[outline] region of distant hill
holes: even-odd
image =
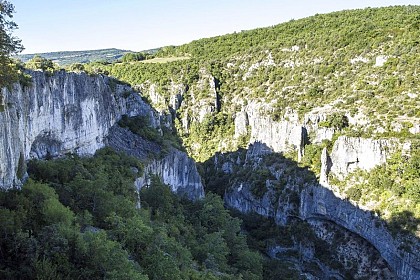
[[[61,66],[66,66],[75,63],[82,63],[95,62],[102,61],[113,62],[119,59],[126,53],[133,52],[129,50],[124,50],[112,48],[110,49],[89,50],[81,51],[66,51],[54,52],[31,54],[26,54],[16,56],[24,62],[28,61],[35,55],[39,55],[45,58],[52,60]],[[143,51],[152,53],[158,51],[155,49]]]

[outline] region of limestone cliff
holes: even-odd
[[[327,178],[331,174],[337,178],[342,179],[356,169],[369,170],[379,164],[385,163],[388,156],[399,147],[409,146],[408,143],[402,144],[395,139],[369,139],[341,136],[333,144],[331,156],[325,147],[320,158],[322,163],[320,178],[316,179],[308,173],[300,171],[292,161],[288,161],[280,154],[273,153],[275,149],[282,150],[277,139],[289,139],[288,127],[285,120],[283,129],[274,133],[281,125],[265,125],[254,131],[260,132],[254,137],[266,142],[257,142],[249,146],[245,161],[234,160],[237,156],[216,157],[215,164],[222,171],[235,178],[231,170],[236,170],[237,174],[244,170],[257,173],[262,168],[268,170],[276,179],[264,181],[265,192],[259,194],[252,188],[255,184],[251,178],[236,178],[228,184],[224,199],[227,205],[244,213],[254,212],[267,217],[272,217],[278,225],[286,226],[294,216],[311,223],[315,220],[320,220],[337,225],[341,228],[347,230],[369,242],[376,249],[399,279],[418,279],[420,275],[420,244],[417,237],[407,237],[408,243],[392,235],[381,219],[372,212],[364,210],[346,200],[340,193],[335,193]],[[411,247],[408,251],[401,248],[401,244],[409,243]],[[293,194],[298,194],[298,199],[294,198]],[[363,270],[369,269],[369,265],[363,269],[359,268]],[[249,123],[255,125],[258,121]]]
[[[300,209],[299,213],[302,218],[307,220],[316,219],[331,221],[362,237],[375,247],[400,279],[419,279],[420,275],[420,244],[414,239],[412,250],[408,251],[401,249],[401,242],[391,235],[391,234],[384,224],[379,218],[369,211],[365,211],[350,203],[349,201],[338,198],[331,190],[319,185],[314,185],[302,191],[300,199]]]
[[[330,155],[332,163],[331,171],[337,178],[342,179],[348,174],[358,168],[365,170],[369,170],[377,165],[385,163],[387,158],[397,147],[397,141],[390,139],[368,139],[353,137],[340,136],[334,143],[331,155]]]
[[[109,143],[110,130],[114,135],[113,139],[121,144],[130,145],[130,136],[128,132],[117,128],[111,130],[123,115],[134,116],[145,116],[153,127],[159,128],[160,124],[159,114],[152,107],[142,100],[141,96],[130,87],[106,76],[99,75],[91,76],[85,73],[68,73],[64,71],[56,72],[50,76],[40,71],[31,71],[32,81],[28,87],[15,83],[11,89],[3,89],[1,93],[0,130],[0,188],[6,189],[21,186],[26,173],[26,161],[30,159],[53,158],[69,153],[76,153],[82,155],[89,155]],[[203,192],[202,185],[195,167],[195,163],[183,153],[172,150],[172,154],[178,156],[173,162],[163,160],[162,165],[165,169],[164,183],[173,184],[173,190],[188,188],[190,179],[194,179],[193,185],[198,182],[196,193],[191,193],[190,197],[197,196],[202,198]],[[185,175],[179,170],[177,164],[188,163],[191,168],[190,174]],[[138,145],[137,157],[144,159],[141,149],[146,150],[147,146]],[[182,174],[182,181],[170,177]],[[180,168],[186,168],[183,164]]]
[[[378,258],[378,254],[369,256],[359,253],[355,260],[359,263],[357,277],[378,277],[382,279],[393,279],[393,274],[400,279],[418,279],[420,275],[420,244],[416,237],[406,237],[408,241],[403,241],[399,238],[392,235],[384,222],[372,212],[361,209],[347,200],[340,197],[331,190],[328,185],[321,185],[315,177],[306,171],[295,166],[278,154],[269,154],[270,149],[256,149],[251,146],[247,155],[247,160],[253,157],[252,161],[242,161],[234,160],[237,156],[233,155],[221,157],[217,157],[216,166],[225,173],[229,171],[222,168],[229,163],[230,169],[240,173],[242,168],[248,172],[258,172],[262,167],[268,170],[276,177],[264,182],[266,190],[262,195],[255,192],[253,188],[255,184],[252,179],[229,175],[232,179],[228,185],[224,198],[226,205],[245,213],[257,213],[266,217],[271,217],[279,226],[287,226],[293,220],[297,218],[311,224],[318,237],[328,242],[332,235],[342,231],[349,235],[349,242],[342,240],[339,246],[337,241],[329,245],[336,247],[338,251],[348,248],[351,244],[361,246],[356,251],[372,252],[377,251],[383,259]],[[275,255],[285,251],[299,251],[300,255],[305,256],[303,249],[296,244],[291,247],[277,247]],[[331,162],[327,162],[328,155],[325,149],[323,153],[323,170],[331,169]],[[319,266],[324,270],[323,278],[329,275],[335,271],[321,262]],[[334,231],[319,230],[319,222],[330,228],[334,226]],[[339,259],[347,263],[348,250]],[[402,243],[410,244],[411,249],[407,250],[401,247]],[[391,270],[387,270],[380,264],[385,261]],[[258,169],[254,166],[248,171],[252,162],[258,162]],[[346,139],[358,143],[357,139]],[[311,257],[305,257],[313,260],[315,256]],[[365,240],[369,243],[364,243],[360,240]],[[369,265],[365,263],[369,260]]]
[[[58,72],[49,77],[42,72],[36,71],[29,74],[33,77],[31,86],[24,87],[19,84],[14,84],[12,90],[2,89],[4,111],[0,112],[1,133],[0,138],[0,187],[7,188],[21,185],[21,179],[17,175],[25,160],[35,158],[55,157],[70,152],[82,154],[92,154],[98,149],[104,146],[104,139],[110,127],[119,119],[122,114],[137,115],[149,115],[153,119],[151,108],[141,100],[140,96],[131,94],[124,98],[123,93],[131,90],[127,86],[116,84],[111,88],[109,78],[104,76],[91,77],[86,74],[67,73],[63,71]],[[20,162],[19,166],[19,155],[23,157]]]
[[[182,196],[185,196],[192,200],[200,199],[204,197],[204,191],[200,176],[198,172],[194,161],[183,152],[172,148],[162,159],[154,160],[150,163],[146,165],[144,175],[136,180],[136,185],[139,189],[150,185],[150,175],[156,175],[161,178],[162,182],[170,186],[172,191]]]

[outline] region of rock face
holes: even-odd
[[[259,142],[266,144],[268,147],[272,148],[274,152],[287,152],[293,150],[297,150],[299,159],[303,154],[303,148],[307,140],[307,129],[300,123],[296,114],[290,114],[286,120],[286,118],[276,121],[271,117],[266,114],[266,111],[271,110],[270,106],[263,106],[258,103],[250,103],[246,108],[246,117],[242,117],[241,119],[247,119],[251,130],[251,134],[250,143]],[[235,123],[236,127],[240,127],[244,125],[239,121]]]
[[[147,161],[151,157],[160,153],[162,149],[157,143],[146,140],[130,131],[128,128],[123,128],[118,125],[114,125],[110,130],[106,140],[106,145],[110,146],[115,150],[124,152],[129,155],[133,156],[143,161]]]
[[[231,207],[245,213],[249,213],[253,212],[264,216],[273,218],[277,224],[283,226],[288,224],[290,218],[295,217],[311,223],[314,221],[324,221],[333,225],[338,225],[341,230],[349,231],[357,236],[369,242],[380,254],[392,270],[398,279],[419,279],[420,275],[420,247],[417,240],[413,240],[413,246],[411,252],[400,249],[401,241],[392,236],[382,221],[372,213],[361,209],[347,201],[337,197],[330,189],[318,184],[305,184],[303,181],[298,203],[294,204],[293,200],[283,195],[285,192],[280,193],[278,202],[275,201],[276,193],[270,188],[261,198],[257,198],[250,192],[250,183],[242,182],[242,183],[234,185],[226,192],[224,200],[227,206]],[[363,250],[372,251],[372,247],[363,245]],[[297,182],[292,182],[291,186],[285,187],[292,189]],[[373,264],[367,264],[367,268],[371,269]],[[300,204],[298,211],[294,208]],[[392,275],[391,271],[387,274]]]
[[[136,180],[135,185],[139,189],[150,185],[151,175],[157,175],[163,183],[169,185],[172,191],[182,196],[185,196],[192,200],[200,199],[204,197],[204,188],[194,160],[188,157],[186,153],[172,148],[166,152],[162,151],[162,147],[156,143],[144,139],[125,128],[116,125],[111,128],[106,144],[118,151],[123,151],[130,155],[137,157],[144,162],[145,166],[144,174]],[[164,155],[162,158],[162,152]]]
[[[331,221],[357,234],[365,239],[376,248],[387,262],[399,279],[420,279],[420,247],[418,243],[413,252],[408,252],[398,247],[402,244],[396,240],[385,227],[381,221],[370,212],[365,211],[355,206],[348,201],[336,197],[332,191],[319,185],[314,185],[302,191],[300,201],[300,216],[305,219],[311,219],[313,218]]]
[[[394,149],[395,151],[395,141],[387,139],[368,139],[353,137],[340,136],[334,143],[331,155],[330,155],[332,163],[331,172],[340,180],[344,179],[346,175],[358,168],[368,171],[377,165],[385,163],[387,158]]]
[[[15,84],[11,90],[3,89],[0,95],[0,161],[0,188],[6,189],[21,186],[26,172],[26,159],[57,157],[71,152],[83,155],[93,154],[96,150],[108,144],[118,148],[127,145],[126,150],[140,158],[147,154],[145,150],[157,149],[154,143],[142,142],[128,133],[128,131],[114,126],[123,115],[148,117],[152,126],[159,129],[160,123],[158,113],[142,100],[141,96],[129,87],[105,76],[90,76],[85,73],[68,73],[64,71],[59,71],[50,76],[38,71],[31,71],[32,84],[26,88],[19,84]],[[183,153],[178,151],[172,151],[162,161],[154,163],[159,168],[165,183],[172,184],[173,190],[181,190],[185,192],[188,187],[195,188],[188,197],[203,197],[203,189],[194,162]],[[112,136],[108,138],[111,130]]]
[[[172,191],[182,196],[185,196],[192,200],[200,199],[204,197],[204,190],[200,175],[197,170],[195,162],[183,152],[172,148],[162,159],[156,160],[152,160],[152,162],[146,165],[144,175],[136,180],[136,185],[139,189],[150,185],[151,175],[156,175],[161,179],[163,183],[169,185]]]
[[[372,212],[361,209],[347,200],[341,198],[331,190],[328,181],[328,174],[332,173],[336,176],[345,176],[353,170],[351,164],[355,164],[355,168],[368,170],[379,164],[384,163],[388,154],[394,149],[396,144],[394,140],[382,140],[339,137],[335,143],[330,156],[325,148],[321,155],[321,174],[318,182],[310,179],[303,173],[292,173],[293,167],[276,164],[266,167],[276,178],[284,188],[274,190],[267,184],[265,193],[258,198],[251,191],[252,182],[242,181],[235,181],[226,191],[224,199],[227,206],[234,208],[244,213],[254,212],[264,216],[273,218],[276,223],[281,226],[287,225],[292,217],[313,223],[317,221],[325,221],[348,231],[369,242],[380,254],[393,272],[381,271],[387,275],[394,273],[398,279],[420,279],[420,244],[418,238],[411,236],[404,237],[409,241],[404,241],[392,235],[383,221]],[[259,165],[263,164],[263,156],[272,153],[271,149],[261,143],[249,146],[246,159]],[[229,161],[231,171],[246,168],[247,163],[239,162]],[[407,242],[412,247],[408,250],[403,249],[400,245]],[[299,194],[297,203],[290,194],[294,192]],[[217,164],[221,166],[227,165],[219,156]],[[275,182],[270,184],[276,186]],[[277,157],[281,157],[280,153]]]
[[[224,199],[225,202],[229,207],[240,210],[243,213],[256,213],[265,217],[274,217],[276,212],[275,206],[271,204],[272,199],[274,196],[274,191],[267,191],[261,199],[255,199],[250,190],[250,185],[247,183],[239,183],[232,186],[232,190],[226,193]]]
[[[30,72],[33,78],[31,87],[23,87],[19,84],[15,84],[10,92],[7,88],[2,91],[4,111],[0,112],[0,188],[8,188],[21,185],[21,178],[17,177],[18,169],[23,167],[18,164],[19,155],[23,154],[23,160],[34,158],[54,157],[70,152],[81,154],[92,154],[98,149],[104,146],[104,140],[110,127],[119,119],[122,114],[135,115],[149,115],[154,120],[151,109],[137,94],[131,94],[125,99],[121,93],[131,91],[129,87],[117,84],[111,89],[109,78],[102,76],[91,77],[85,73],[78,74],[61,71],[48,78],[43,72]]]

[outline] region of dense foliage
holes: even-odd
[[[259,253],[249,249],[245,237],[240,231],[241,220],[230,216],[219,196],[209,193],[203,201],[191,202],[178,198],[164,185],[154,178],[151,185],[140,192],[141,209],[136,208],[138,196],[133,185],[133,180],[141,172],[142,166],[136,159],[114,152],[109,148],[98,151],[93,158],[80,158],[73,156],[52,161],[33,161],[29,166],[31,178],[22,189],[0,193],[0,278],[5,279],[226,279],[263,279],[263,260]]]
[[[10,56],[18,53],[23,50],[23,47],[20,40],[12,35],[12,31],[18,27],[11,19],[13,16],[14,10],[14,6],[8,1],[1,0],[0,3],[0,87],[3,87],[9,85],[18,80],[18,72],[15,64],[13,60],[11,60]]]
[[[51,74],[56,70],[58,70],[58,65],[53,62],[52,60],[42,57],[38,55],[36,55],[31,59],[25,63],[25,67],[28,69],[37,70],[41,70],[47,73]]]

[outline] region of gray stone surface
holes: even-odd
[[[144,160],[151,153],[155,154],[160,152],[161,147],[156,144],[135,135],[126,129],[121,128],[115,125],[122,115],[148,117],[151,125],[156,128],[160,129],[160,115],[151,106],[144,102],[139,94],[135,92],[128,86],[119,83],[106,76],[91,76],[85,73],[68,73],[64,71],[55,72],[51,77],[40,71],[29,71],[32,78],[32,84],[26,88],[16,83],[11,90],[2,89],[0,101],[3,109],[0,113],[0,188],[5,189],[22,186],[22,179],[17,175],[27,159],[57,157],[70,152],[82,155],[90,155],[107,144]],[[163,159],[154,161],[147,167],[147,171],[161,175],[163,182],[170,185],[173,191],[185,194],[190,198],[194,199],[203,197],[204,193],[200,177],[195,166],[195,162],[184,153],[173,149]],[[21,153],[24,157],[19,160]]]
[[[175,149],[170,149],[162,159],[155,159],[153,160],[145,166],[144,175],[137,179],[135,183],[138,189],[150,186],[150,175],[156,175],[161,179],[163,183],[169,185],[172,191],[182,196],[185,196],[192,200],[200,199],[204,197],[204,190],[200,175],[197,170],[194,160],[188,157],[186,153]]]
[[[345,176],[359,168],[360,169],[368,171],[378,165],[385,163],[387,158],[396,148],[396,141],[391,139],[374,139],[354,137],[340,136],[334,143],[332,151],[330,156],[332,164],[331,169],[331,173],[341,180],[345,178]]]
[[[21,185],[21,180],[17,177],[18,161],[21,152],[26,160],[33,158],[43,158],[47,156],[59,156],[69,152],[73,152],[83,155],[92,154],[98,149],[104,146],[104,140],[110,128],[123,114],[134,115],[149,115],[152,124],[157,125],[153,112],[148,104],[144,103],[139,95],[133,92],[128,86],[116,84],[111,88],[109,78],[104,76],[98,76],[92,77],[84,73],[67,73],[63,71],[56,72],[50,77],[39,71],[31,71],[32,83],[30,87],[23,87],[19,84],[14,84],[12,90],[3,89],[1,93],[4,111],[0,112],[0,188],[8,188]]]
[[[188,157],[186,153],[172,148],[167,151],[162,151],[162,147],[156,143],[144,139],[125,128],[116,125],[110,129],[109,135],[107,138],[107,144],[117,150],[122,151],[139,159],[145,164],[144,174],[136,180],[135,185],[139,189],[150,185],[150,175],[157,175],[163,183],[169,185],[173,192],[193,200],[204,198],[204,190],[200,175],[197,170],[195,161]]]

